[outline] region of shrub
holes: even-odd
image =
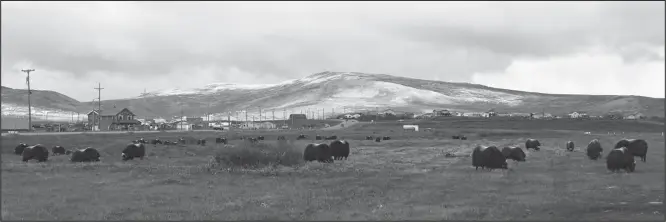
[[[244,141],[236,145],[227,145],[222,148],[216,153],[214,158],[216,163],[228,167],[256,168],[263,167],[274,167],[278,165],[289,166],[294,166],[303,163],[302,156],[302,149],[298,149],[293,142],[282,141],[272,142],[263,142],[254,144]]]

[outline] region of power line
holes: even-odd
[[[98,91],[98,108],[97,121],[99,130],[101,130],[101,117],[102,113],[101,106],[101,90],[105,88],[101,88],[101,83],[98,82],[98,87],[93,89],[99,90]]]
[[[31,100],[30,77],[30,72],[34,72],[36,70],[34,69],[23,69],[20,71],[27,73],[26,81],[28,89],[28,93],[29,113],[29,125],[28,127],[29,131],[32,131],[31,116]]]

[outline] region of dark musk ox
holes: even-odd
[[[303,134],[300,134],[297,138],[297,140],[307,139],[307,136]]]
[[[587,146],[586,153],[589,159],[594,160],[596,160],[601,157],[601,153],[603,152],[603,149],[598,139],[592,139]]]
[[[62,155],[66,154],[66,149],[64,147],[57,145],[52,147],[52,155]]]
[[[526,150],[533,149],[537,151],[541,149],[540,148],[541,145],[539,141],[535,139],[528,139],[525,144]]]
[[[153,139],[153,141],[152,139],[150,143],[153,145],[162,144],[164,143],[159,139]]]
[[[286,137],[285,136],[279,136],[278,135],[277,140],[281,141],[279,140],[283,140],[282,141],[286,140]]]
[[[227,144],[227,142],[228,142],[226,138],[222,138],[218,137],[217,139],[216,137],[216,142],[217,144],[221,143],[223,144]]]
[[[467,140],[467,137],[463,135],[461,135],[460,138],[460,140]]]
[[[86,147],[88,148],[81,149],[77,149],[72,152],[70,160],[72,162],[96,162],[100,161],[101,156],[97,149],[90,147]]]
[[[318,135],[316,135],[315,138],[315,140],[322,140],[322,136]]]
[[[255,138],[258,140],[264,140],[264,136],[259,136]]]
[[[567,151],[574,151],[574,145],[573,141],[568,141],[565,146]]]
[[[613,172],[619,171],[619,170],[623,169],[627,172],[634,172],[636,164],[634,158],[629,149],[625,147],[620,147],[610,151],[606,158],[607,169]]]
[[[515,161],[517,161],[524,162],[526,159],[526,155],[523,150],[519,147],[511,146],[507,146],[502,149],[502,154],[504,155],[506,159],[511,159]]]
[[[647,151],[648,149],[648,145],[646,141],[642,139],[623,139],[618,142],[615,147],[616,148],[622,147],[626,147],[633,156],[641,157],[641,161],[646,162]]]
[[[121,156],[123,161],[131,160],[137,157],[143,160],[144,157],[146,152],[145,146],[142,144],[128,144],[125,149],[123,149]]]
[[[335,140],[331,142],[330,147],[332,151],[332,155],[334,160],[342,160],[344,157],[345,161],[348,157],[350,153],[350,146],[348,142],[344,140]]]
[[[452,139],[460,139],[460,136],[458,135],[454,135],[453,134]]]
[[[366,136],[366,140],[372,140],[375,139],[371,136]]]
[[[387,136],[383,136],[382,139],[383,140],[391,140],[391,137]]]
[[[39,162],[43,162],[47,161],[49,156],[49,152],[47,148],[44,146],[40,144],[36,144],[36,145],[25,147],[25,148],[22,153],[22,161],[25,162],[30,161],[28,160],[34,159],[38,161]]]
[[[23,151],[27,146],[28,148],[28,145],[22,142],[18,144],[15,148],[14,153],[17,155],[22,155]]]
[[[204,139],[198,139],[197,141],[197,145],[205,146],[206,142],[206,140]]]
[[[489,147],[479,145],[475,147],[472,153],[472,164],[478,171],[478,167],[481,167],[483,169],[508,169],[508,165],[506,161],[506,157],[504,155],[497,147],[493,146],[487,146]]]
[[[329,163],[333,163],[334,161],[332,157],[331,147],[327,144],[320,144],[314,143],[312,144],[308,144],[305,149],[304,152],[303,157],[305,161],[312,161],[317,160],[318,162]]]
[[[381,137],[376,137],[375,140],[375,142],[381,142]]]

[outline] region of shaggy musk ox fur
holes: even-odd
[[[317,160],[318,162],[331,163],[333,162],[332,154],[330,146],[326,144],[308,144],[305,149],[304,152],[303,157],[305,161],[312,161]]]
[[[96,162],[100,161],[100,153],[94,148],[89,147],[82,149],[78,149],[72,152],[72,154],[70,160],[72,162]]]
[[[131,160],[137,157],[141,159],[142,161],[146,151],[144,144],[128,144],[124,150],[123,148],[122,154],[121,156],[123,161]]]
[[[641,158],[641,161],[646,162],[647,151],[648,149],[648,145],[646,141],[641,139],[623,139],[618,142],[615,146],[615,148],[624,147],[626,147],[632,155],[633,156],[637,156]]]
[[[206,142],[206,140],[204,139],[200,139],[198,140],[197,141],[197,145],[205,146]]]
[[[566,150],[569,151],[573,151],[574,149],[574,143],[572,141],[568,141],[566,144]]]
[[[509,146],[510,147],[505,147],[502,149],[502,153],[505,157],[507,159],[511,159],[515,161],[520,161],[522,162],[526,160],[526,155],[521,148]]]
[[[308,137],[306,135],[302,134],[300,134],[297,138],[297,140],[305,139]]]
[[[64,147],[57,145],[52,147],[52,155],[57,155],[66,154],[66,149]]]
[[[479,166],[483,169],[487,168],[492,170],[493,169],[508,169],[508,165],[505,157],[502,153],[497,147],[493,146],[485,147],[487,146],[476,146],[472,153],[472,164],[477,170]]]
[[[526,150],[529,150],[531,148],[538,151],[539,150],[540,150],[539,146],[541,146],[540,142],[538,140],[534,139],[528,139],[525,144]]]
[[[375,142],[380,142],[381,141],[381,137],[376,137],[375,140]]]
[[[218,138],[220,137],[216,138],[216,142],[217,144],[221,143],[223,144],[227,144],[227,139],[225,138]]]
[[[611,150],[607,156],[606,161],[607,169],[613,172],[619,171],[619,170],[623,169],[629,172],[634,172],[636,164],[635,163],[634,157],[631,153],[630,150],[625,147],[615,149]]]
[[[49,153],[48,149],[44,146],[40,144],[36,144],[36,145],[26,147],[23,151],[22,154],[22,160],[23,162],[27,162],[28,160],[35,159],[39,162],[43,162],[48,160]]]
[[[17,155],[22,155],[23,151],[27,146],[28,148],[28,145],[24,143],[19,143],[15,148],[14,153]]]
[[[382,140],[390,140],[392,139],[388,136],[384,136],[383,138],[382,136]]]
[[[373,137],[371,136],[366,136],[366,140],[373,140]]]
[[[334,160],[342,160],[344,157],[345,161],[348,157],[350,152],[350,146],[348,142],[343,140],[336,140],[332,142],[331,141],[330,147],[332,151],[332,155]]]
[[[153,139],[152,141],[151,139],[151,144],[154,145],[159,144],[163,144],[161,140],[157,139]]]
[[[278,135],[277,140],[286,140],[286,137],[284,136],[279,136]]]
[[[601,154],[603,151],[603,149],[598,139],[594,139],[587,145],[586,154],[590,160],[597,160],[600,156],[601,158]]]

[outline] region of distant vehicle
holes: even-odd
[[[403,122],[405,120],[401,119],[396,121],[400,122]]]
[[[221,127],[213,127],[214,130],[222,130],[225,128]]]

